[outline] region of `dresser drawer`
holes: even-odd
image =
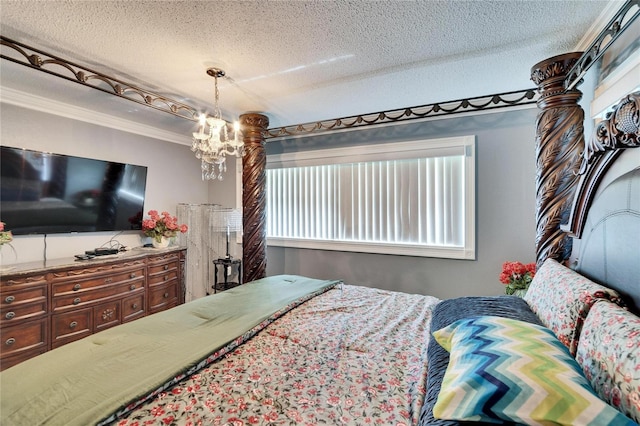
[[[174,281],[172,284],[161,286],[151,287],[149,290],[149,309],[150,313],[153,313],[161,311],[177,305],[178,303],[178,282]]]
[[[97,306],[93,308],[93,315],[94,333],[111,327],[121,323],[121,304],[120,299],[103,304]]]
[[[44,300],[46,301],[47,295],[47,290],[44,284],[36,285],[22,286],[15,288],[3,288],[0,294],[0,306],[3,308],[9,306],[13,306],[25,303],[30,303],[35,301]]]
[[[180,255],[177,253],[166,253],[168,254],[158,255],[152,256],[148,258],[148,270],[150,273],[157,272],[161,270],[166,270],[165,265],[178,263],[180,259]]]
[[[174,261],[165,263],[166,264],[150,266],[148,269],[148,281],[150,284],[165,281],[167,280],[166,276],[173,277],[177,277],[179,272],[179,260]]]
[[[2,327],[1,331],[2,353],[2,358],[23,352],[35,350],[47,350],[47,322],[45,318],[41,320],[31,321],[14,326]]]
[[[54,348],[89,335],[92,333],[92,309],[90,308],[76,310],[65,314],[56,314],[52,316],[52,347]]]
[[[137,268],[137,269],[121,272],[107,276],[86,276],[80,280],[76,278],[70,278],[63,282],[58,282],[52,285],[53,297],[64,295],[75,294],[103,288],[112,288],[124,283],[129,283],[139,288],[143,287],[144,283],[144,268]]]
[[[18,321],[45,316],[47,311],[47,306],[46,299],[38,301],[31,303],[25,303],[17,304],[14,306],[7,306],[0,309],[0,325],[5,326]]]
[[[178,268],[172,268],[165,271],[159,272],[161,273],[156,273],[152,275],[150,274],[148,278],[148,285],[151,286],[162,284],[166,284],[173,280],[178,280]],[[168,266],[170,265],[165,265]]]
[[[3,292],[0,297],[0,325],[8,325],[9,322],[15,322],[18,320],[23,320],[45,315],[48,309],[47,298],[47,288],[41,285],[34,287],[29,287]]]
[[[126,282],[119,285],[104,287],[100,287],[89,290],[83,290],[55,295],[52,300],[52,308],[54,312],[85,306],[92,304],[106,301],[110,299],[139,292],[144,293],[144,282],[140,281],[134,282]]]
[[[24,277],[17,279],[3,280],[0,289],[0,325],[5,325],[5,321],[12,321],[30,319],[39,316],[44,316],[48,309],[48,297],[47,284],[42,275],[31,277]]]
[[[10,277],[2,276],[0,279],[0,290],[3,294],[6,292],[10,292],[14,290],[18,290],[26,288],[32,288],[36,287],[47,286],[46,276],[41,274],[34,274],[36,275],[31,275],[15,277]]]
[[[52,272],[51,282],[55,284],[62,282],[96,279],[103,278],[107,276],[113,277],[113,276],[135,270],[144,270],[146,266],[146,261],[142,259],[129,260],[125,261],[114,260],[109,263],[101,263],[100,257],[97,257],[95,263],[91,262],[79,264],[75,267],[69,269]]]
[[[131,321],[140,317],[144,316],[145,312],[144,294],[139,294],[132,297],[128,297],[122,300],[122,316],[123,322]]]

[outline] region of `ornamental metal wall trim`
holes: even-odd
[[[321,132],[398,122],[477,111],[481,111],[537,103],[538,94],[534,88],[524,90],[450,101],[386,111],[371,113],[307,123],[267,129],[266,139],[305,135]]]
[[[6,37],[0,35],[0,45],[11,49],[20,55],[10,56],[4,53],[0,54],[0,58],[19,64],[110,94],[192,121],[197,121],[199,113],[195,108],[167,97],[136,86],[54,55],[42,51]]]
[[[433,117],[531,104],[537,102],[538,95],[536,89],[524,90],[450,101],[386,111],[267,129],[263,138],[268,139],[306,135],[315,133]],[[12,49],[23,58],[0,54],[1,58],[117,96],[191,121],[197,121],[199,113],[194,107],[114,78],[0,35],[0,45]],[[599,59],[611,44],[640,14],[640,0],[627,0],[605,28],[569,71],[564,81],[564,87],[566,91],[573,89],[579,83],[589,67]]]
[[[0,45],[13,50],[17,55],[10,56],[6,53],[0,54],[0,58],[16,63],[131,101],[192,121],[197,121],[199,113],[194,107],[99,72],[3,36],[0,36]],[[320,132],[420,119],[432,117],[524,105],[535,103],[537,98],[536,89],[530,89],[449,101],[353,116],[267,129],[264,135],[265,139],[313,134]]]
[[[582,56],[569,71],[564,82],[564,89],[569,90],[578,85],[589,68],[600,59],[607,49],[633,22],[640,14],[640,0],[628,0],[610,21],[586,50]],[[635,11],[631,12],[633,8]]]

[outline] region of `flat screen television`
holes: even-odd
[[[135,165],[2,146],[0,154],[0,219],[14,235],[113,231],[140,230],[144,208],[147,167]]]

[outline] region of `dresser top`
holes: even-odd
[[[2,267],[0,271],[0,276],[17,276],[43,272],[48,272],[55,269],[62,269],[74,267],[94,266],[114,262],[118,262],[157,255],[166,254],[183,250],[187,247],[177,246],[172,246],[167,248],[155,248],[137,247],[130,250],[111,255],[97,256],[88,260],[77,260],[73,257],[57,258],[31,262],[19,263]]]

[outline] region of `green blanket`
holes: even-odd
[[[90,425],[102,420],[123,406],[144,396],[258,325],[305,300],[334,286],[338,281],[325,281],[289,275],[282,275],[258,280],[215,295],[205,297],[163,312],[112,328],[53,350],[12,367],[0,373],[0,425]]]

